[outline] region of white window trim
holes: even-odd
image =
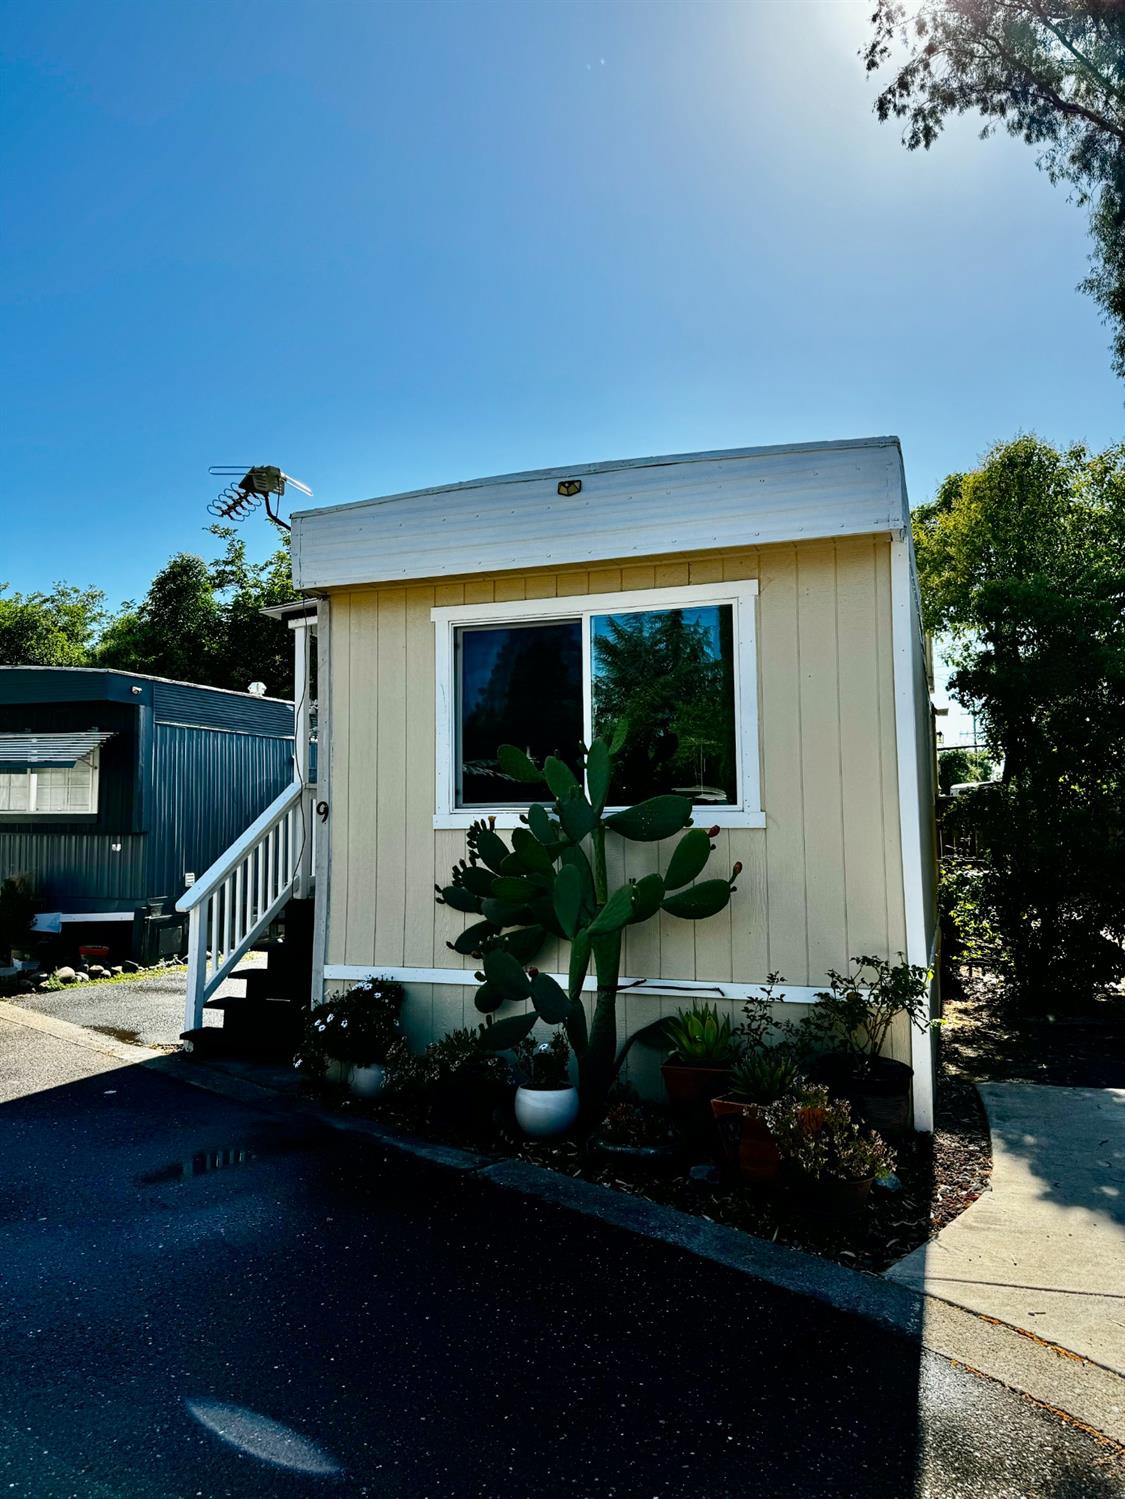
[[[519,807],[458,809],[455,804],[456,756],[455,632],[458,627],[495,623],[521,624],[540,620],[583,619],[583,716],[585,741],[589,744],[592,732],[592,682],[589,658],[590,631],[585,619],[596,614],[634,612],[724,604],[733,605],[735,718],[739,763],[740,806],[698,806],[695,819],[718,827],[765,828],[767,819],[761,805],[756,608],[758,585],[754,579],[729,583],[558,597],[433,608],[430,614],[435,626],[436,809],[432,825],[439,830],[463,829],[483,817],[495,817],[498,828],[508,829],[520,826]]]
[[[91,787],[91,806],[89,810],[80,812],[67,808],[53,808],[41,809],[37,807],[38,771],[34,770],[27,772],[30,779],[28,805],[27,809],[0,809],[0,819],[22,820],[31,817],[51,817],[68,818],[96,816],[99,802],[99,769],[100,749],[96,746],[85,759],[89,759],[92,768]],[[56,767],[74,769],[73,767]],[[75,765],[82,762],[76,760]]]

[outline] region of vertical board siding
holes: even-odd
[[[378,595],[377,677],[379,705],[376,738],[376,753],[366,772],[374,779],[377,808],[375,858],[376,882],[374,956],[377,963],[400,967],[404,960],[405,930],[406,865],[408,844],[407,797],[406,589],[383,589]],[[425,841],[432,848],[432,836]]]
[[[185,890],[184,873],[203,874],[291,782],[293,777],[293,740],[158,723],[154,735],[152,806],[146,858],[147,898],[165,897],[168,910]]]
[[[623,967],[631,976],[757,983],[776,970],[792,985],[816,985],[857,952],[896,953],[904,930],[891,660],[889,540],[862,537],[589,569],[575,568],[345,591],[331,595],[333,642],[333,847],[327,963],[474,968],[475,962],[448,950],[467,918],[433,902],[433,889],[465,853],[464,831],[433,831],[435,694],[432,607],[517,598],[577,598],[588,593],[758,578],[759,717],[765,829],[722,829],[707,874],[726,874],[737,860],[743,867],[729,911],[703,924],[663,916],[626,932]],[[470,987],[419,985],[408,1028],[421,1034],[477,1021]],[[613,884],[665,867],[673,844],[630,844],[612,839],[609,872]],[[635,995],[628,1027],[678,1005],[675,998]],[[538,962],[547,970],[565,969],[565,951],[553,940]]]

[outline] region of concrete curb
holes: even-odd
[[[106,1041],[81,1028],[0,1003],[0,1019],[9,1019],[125,1061],[139,1062],[175,1080],[275,1114],[301,1116],[345,1133],[359,1134],[380,1147],[444,1169],[471,1174],[500,1190],[588,1216],[629,1232],[709,1260],[783,1290],[810,1297],[842,1313],[876,1323],[891,1333],[911,1338],[923,1348],[1001,1384],[1119,1444],[1125,1445],[1125,1380],[1115,1372],[1005,1324],[895,1283],[662,1205],[521,1161],[488,1156],[407,1136],[368,1119],[350,1118],[184,1057]]]

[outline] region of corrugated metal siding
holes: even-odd
[[[85,910],[96,911],[134,909],[146,899],[145,872],[146,838],[142,835],[70,832],[47,828],[14,832],[0,828],[0,879],[19,874],[30,875],[41,895],[41,910]],[[120,844],[120,852],[114,852],[112,844]]]
[[[206,689],[190,684],[158,681],[153,683],[154,714],[157,722],[216,728],[263,736],[284,737],[293,735],[293,709],[291,704],[270,699],[258,699],[247,694],[229,693]]]
[[[156,727],[150,850],[146,879],[151,896],[164,896],[173,902],[183,891],[185,870],[201,875],[289,783],[293,776],[292,743],[288,739],[238,733],[217,733],[210,730],[158,723]]]
[[[689,549],[716,549],[899,530],[908,522],[898,440],[888,437],[864,442],[685,456],[618,465],[590,465],[501,478],[299,514],[293,518],[293,576],[299,588],[328,587],[665,555]],[[564,475],[582,480],[582,492],[569,498],[557,495],[557,480]]]

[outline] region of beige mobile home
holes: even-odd
[[[293,518],[294,579],[309,602],[288,611],[298,648],[299,697],[307,720],[315,648],[319,754],[315,789],[303,749],[284,820],[273,823],[277,873],[261,911],[311,887],[315,897],[313,998],[375,972],[400,979],[408,990],[404,1019],[414,1044],[474,1021],[475,961],[450,950],[466,919],[433,898],[464,850],[467,826],[482,815],[515,827],[528,792],[504,777],[494,756],[498,743],[514,739],[540,754],[589,739],[611,704],[628,704],[651,729],[629,772],[643,795],[675,789],[698,803],[697,823],[717,827],[715,864],[744,866],[729,909],[704,922],[660,918],[627,932],[623,1029],[631,1031],[697,996],[733,1008],[777,971],[788,1006],[812,1003],[828,972],[865,953],[936,966],[932,717],[900,447],[893,437],[599,463],[505,476],[300,513]],[[920,1130],[933,1125],[930,1032],[903,1024],[892,1036],[893,1054],[914,1066],[914,1118]],[[620,842],[615,851],[619,881],[659,868],[666,846]],[[237,957],[238,931],[200,959],[194,1002]],[[654,671],[642,647],[659,632],[686,669]],[[567,962],[557,943],[537,964],[562,973]],[[240,857],[262,836],[268,817],[244,841]]]

